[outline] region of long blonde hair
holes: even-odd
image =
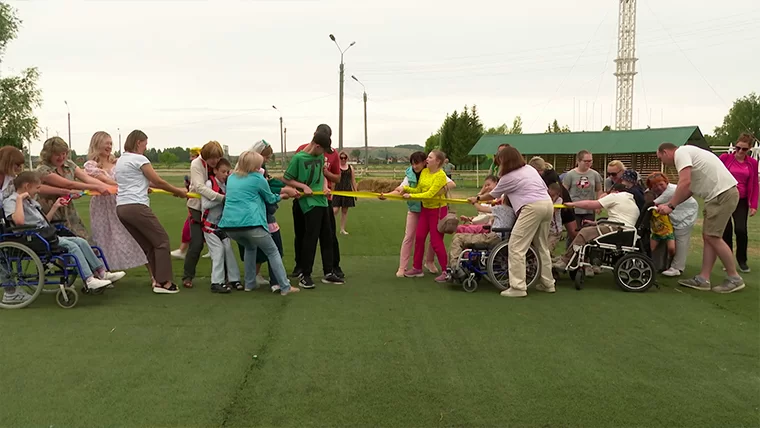
[[[259,153],[252,151],[244,151],[239,157],[234,171],[236,175],[243,177],[248,175],[249,173],[256,172],[260,170],[263,164],[263,157]]]
[[[103,131],[97,131],[91,138],[88,153],[88,159],[94,161],[99,165],[102,166],[102,161],[99,157],[100,155],[101,147],[104,143],[106,139],[111,137],[107,132]],[[115,157],[113,153],[109,153],[108,160],[109,163],[115,163]]]

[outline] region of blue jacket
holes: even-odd
[[[235,174],[230,175],[227,182],[227,190],[224,209],[221,220],[217,226],[221,229],[235,229],[261,227],[268,229],[267,210],[265,204],[277,204],[281,200],[280,196],[272,193],[269,184],[261,173],[251,173],[242,177]]]
[[[407,179],[409,183],[409,187],[415,188],[417,186],[418,182],[417,176],[414,171],[412,166],[409,166],[405,173]],[[422,205],[421,202],[407,202],[409,211],[412,212],[417,212],[417,213],[421,212]]]

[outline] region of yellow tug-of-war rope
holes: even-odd
[[[471,204],[467,199],[449,198],[426,198],[406,199],[399,195],[383,194],[384,198],[388,200],[394,200],[408,202],[444,202],[447,204]],[[381,194],[379,193],[364,191],[332,191],[331,194],[335,196],[339,196],[369,199],[378,199]],[[151,192],[154,193],[171,195],[172,193],[162,189],[153,189],[152,187]],[[95,196],[99,196],[100,192],[87,190],[80,193],[84,195]],[[200,195],[196,193],[188,193],[188,198],[200,198]],[[553,208],[560,209],[569,208],[562,204],[555,204]],[[324,195],[324,192],[319,191],[312,194],[314,195]],[[305,196],[304,193],[301,192],[301,196]]]

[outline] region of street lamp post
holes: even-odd
[[[283,123],[283,119],[282,114],[277,107],[273,105],[272,107],[279,113],[280,113],[279,121],[280,125],[281,153],[281,164],[284,171],[285,165],[285,145],[284,140]]]
[[[119,149],[119,156],[121,156],[122,152],[122,145],[120,129],[121,128],[117,128],[118,135]]]
[[[365,151],[365,171],[368,170],[369,163],[368,148],[368,144],[367,121],[367,97],[366,88],[363,83],[358,80],[355,75],[351,75],[352,79],[359,83],[363,88],[363,94],[364,116],[364,129]]]
[[[64,102],[66,104],[67,110],[68,133],[68,144],[70,148],[74,148],[73,147],[71,139],[71,130],[70,111],[69,106],[67,101],[65,99]]]
[[[350,43],[350,45],[344,50],[341,49],[334,35],[330,33],[329,37],[335,44],[339,51],[341,55],[341,60],[339,70],[339,150],[343,151],[343,100],[344,88],[343,90],[344,82],[344,64],[343,59],[344,53],[354,45],[355,41]]]

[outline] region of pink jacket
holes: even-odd
[[[754,209],[758,209],[758,199],[760,192],[760,183],[758,177],[758,161],[749,156],[745,156],[745,161],[749,167],[750,171],[750,178],[748,183],[740,183],[739,187],[746,186],[746,195],[750,208]],[[735,155],[728,153],[718,156],[731,173],[735,169],[740,168],[745,166],[735,161]]]

